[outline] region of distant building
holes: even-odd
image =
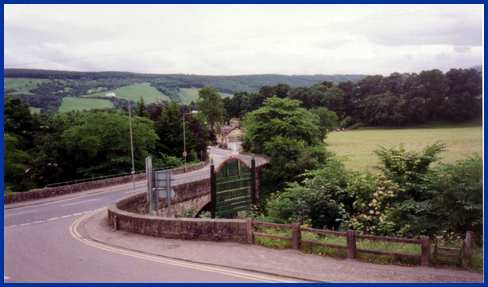
[[[221,134],[218,136],[217,141],[221,144],[223,148],[227,148],[232,150],[235,151],[240,151],[242,148],[242,137],[245,132],[238,126],[222,126],[221,129]]]

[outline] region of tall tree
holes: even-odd
[[[311,109],[310,112],[318,116],[319,118],[319,129],[321,133],[321,139],[324,140],[327,136],[328,132],[333,130],[339,126],[338,120],[339,120],[335,112],[331,111],[324,107],[320,107],[315,109]]]
[[[246,132],[247,146],[249,150],[258,153],[264,153],[269,152],[265,146],[273,137],[280,136],[287,138],[298,139],[302,140],[308,145],[314,145],[320,143],[319,117],[311,113],[305,109],[299,107],[301,101],[286,99],[281,99],[275,96],[264,101],[264,107],[250,113],[246,117],[245,122]]]
[[[146,106],[144,102],[144,100],[142,96],[140,96],[140,101],[138,105],[137,112],[137,116],[142,117],[144,117],[149,118],[149,114]]]
[[[62,136],[69,153],[73,160],[77,162],[77,172],[79,176],[88,177],[112,174],[117,174],[129,172],[132,168],[131,149],[129,123],[129,119],[125,114],[121,113],[110,114],[105,112],[91,113],[87,115],[85,123],[82,125],[69,128]],[[140,170],[144,169],[145,163],[145,158],[149,155],[148,151],[153,149],[158,137],[154,131],[152,121],[146,118],[135,117],[132,119],[133,141],[135,166],[136,170]]]
[[[222,99],[217,89],[209,86],[205,86],[198,92],[199,98],[196,104],[196,108],[198,109],[199,113],[202,113],[206,118],[209,125],[213,128],[215,124],[221,124],[224,119],[225,110],[223,106]]]
[[[34,147],[34,133],[39,127],[38,119],[30,113],[29,106],[28,104],[23,104],[20,98],[14,97],[15,98],[4,97],[4,132],[16,137],[19,141],[17,147],[25,151]]]

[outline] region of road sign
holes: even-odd
[[[187,155],[186,149],[183,153],[183,156],[186,157]]]
[[[158,190],[158,196],[162,198],[167,198],[167,189],[161,189],[163,190]],[[172,189],[170,189],[170,192],[171,198],[174,198],[175,194],[175,191]]]
[[[156,183],[157,188],[166,188],[168,187],[168,183],[169,181],[170,187],[175,186],[176,180],[170,172],[165,172],[161,171],[163,172],[157,172],[155,173]],[[168,176],[169,176],[169,180],[168,180]]]

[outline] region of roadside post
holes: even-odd
[[[173,176],[171,172],[167,171],[160,171],[155,173],[156,183],[156,194],[157,198],[162,197],[166,197],[167,201],[168,211],[168,217],[171,217],[171,212],[170,208],[171,204],[171,199],[175,196],[175,192],[174,191],[171,187],[175,185],[176,180]]]
[[[152,158],[147,156],[146,161],[146,167],[147,187],[147,199],[149,203],[149,214],[152,215],[153,211],[153,192],[152,194],[153,188],[153,181],[152,162]]]

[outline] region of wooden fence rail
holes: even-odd
[[[430,238],[427,236],[422,236],[421,239],[409,239],[392,237],[388,237],[365,235],[356,234],[354,230],[349,230],[345,232],[329,231],[325,230],[301,227],[297,222],[291,225],[262,222],[255,221],[251,218],[247,218],[246,226],[247,232],[247,239],[248,243],[255,243],[255,236],[289,241],[293,241],[293,249],[299,249],[301,244],[305,244],[321,246],[332,248],[347,250],[347,258],[355,258],[357,253],[366,253],[380,255],[408,258],[421,259],[421,266],[428,266],[431,262],[430,258],[431,254],[430,249]],[[356,248],[357,239],[412,244],[419,244],[421,248],[421,254],[411,254],[364,249]],[[301,232],[308,232],[318,234],[346,237],[347,241],[346,245],[331,244],[320,242],[304,240],[301,239]],[[284,229],[292,229],[292,237],[281,236],[255,232],[255,226],[261,226]],[[469,254],[471,253],[472,239],[472,232],[468,232],[465,240],[461,249],[464,254],[463,262],[463,266],[467,266],[469,262]]]

